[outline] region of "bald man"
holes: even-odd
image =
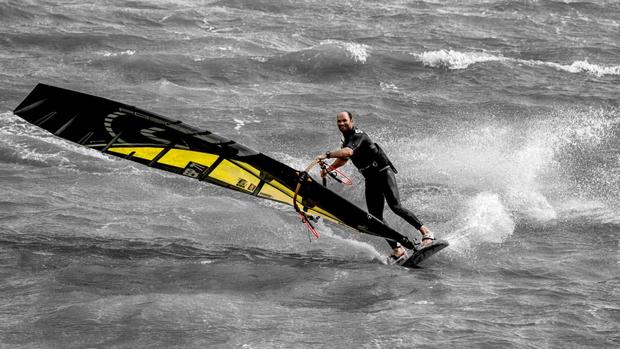
[[[342,148],[335,150],[329,151],[316,157],[316,161],[332,158],[336,160],[330,165],[335,169],[346,164],[349,158],[365,178],[365,197],[368,210],[370,214],[383,221],[384,202],[386,202],[392,211],[420,231],[422,235],[422,246],[430,244],[434,239],[429,229],[425,227],[415,215],[401,205],[395,176],[396,170],[386,155],[377,144],[373,142],[367,134],[354,126],[353,116],[350,112],[344,111],[337,114],[337,125],[344,137]],[[399,243],[387,240],[393,251],[390,262],[395,263],[400,262],[408,257],[406,251]],[[326,176],[325,171],[321,171],[321,176]]]

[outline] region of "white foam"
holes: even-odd
[[[552,130],[551,135],[558,147],[570,144],[576,144],[589,147],[596,146],[611,136],[614,127],[620,126],[620,116],[617,111],[611,111],[591,108],[585,111],[561,110],[558,114],[553,116],[549,125]]]
[[[507,192],[507,201],[509,202],[510,208],[513,212],[517,212],[521,215],[542,223],[556,220],[558,215],[555,209],[544,195],[537,191],[531,190],[520,190],[517,188],[510,188]]]
[[[385,256],[378,252],[373,246],[368,243],[357,240],[351,239],[346,238],[334,233],[330,227],[323,223],[325,221],[321,220],[316,225],[317,230],[321,236],[336,240],[341,242],[352,248],[348,252],[360,252],[364,255],[368,257],[368,259],[385,260]],[[339,255],[341,254],[342,250],[336,246]],[[333,246],[333,245],[330,241],[330,245]]]
[[[366,63],[367,59],[369,56],[369,46],[364,44],[360,44],[352,42],[346,42],[335,40],[325,40],[321,41],[318,47],[332,46],[332,45],[343,48],[348,52],[350,56],[355,62],[362,63]]]
[[[110,57],[127,56],[131,56],[135,55],[136,51],[134,50],[129,49],[124,51],[119,52],[101,51],[100,51],[96,53],[105,57]]]
[[[163,94],[174,92],[178,94],[189,92],[197,92],[201,93],[208,92],[213,92],[213,87],[195,87],[179,85],[164,78],[162,78],[157,81],[150,84],[151,88],[158,90],[156,91]],[[230,93],[230,89],[226,92]]]
[[[396,163],[400,163],[404,175],[420,177],[421,182],[441,183],[442,177],[450,186],[465,187],[473,187],[480,190],[489,189],[500,192],[513,188],[532,190],[537,190],[536,179],[539,173],[546,167],[553,155],[552,150],[542,144],[537,143],[535,138],[520,145],[514,144],[517,137],[509,127],[490,125],[473,130],[460,130],[459,135],[445,134],[437,134],[422,141],[416,140],[416,144],[411,144],[409,140],[402,140],[403,144],[386,142],[387,153],[394,154]],[[413,149],[403,154],[396,151],[396,149]],[[418,171],[422,166],[426,171]]]
[[[464,69],[475,63],[510,60],[507,58],[482,52],[462,52],[450,50],[440,50],[436,51],[425,52],[421,54],[412,54],[422,61],[425,66],[434,67],[441,67],[451,69]]]
[[[502,243],[509,236],[513,234],[515,228],[515,224],[513,218],[504,205],[498,194],[489,192],[481,192],[467,202],[464,213],[453,222],[457,226],[462,227],[445,237],[451,244],[452,249],[461,252],[465,251],[475,244],[486,243]]]
[[[594,220],[603,224],[609,224],[620,225],[620,216],[617,209],[615,209],[607,204],[596,200],[589,200],[576,198],[572,198],[559,203],[557,205],[563,216],[572,219],[582,219],[587,218],[591,220]]]
[[[589,63],[587,59],[575,61],[569,65],[551,62],[536,60],[526,60],[522,59],[505,57],[500,54],[497,55],[484,52],[463,52],[441,49],[443,50],[423,52],[422,54],[412,53],[412,55],[420,60],[426,66],[435,68],[460,69],[465,69],[471,65],[479,63],[492,62],[509,62],[531,66],[544,66],[571,73],[585,73],[599,77],[607,75],[620,75],[620,65],[614,66],[607,66]]]
[[[233,118],[233,120],[236,124],[237,125],[233,128],[238,131],[244,126],[248,123],[259,123],[262,121],[252,116],[247,116],[245,119]]]
[[[379,85],[382,91],[398,91],[399,89],[395,84],[391,83],[384,82],[380,82],[380,84]]]
[[[575,61],[569,65],[565,65],[552,62],[537,61],[527,60],[529,61],[521,60],[516,60],[523,64],[532,65],[536,65],[547,66],[555,69],[572,73],[586,73],[600,77],[607,75],[620,75],[620,66],[603,66],[589,63],[587,60],[579,61]]]
[[[45,130],[28,123],[12,113],[2,113],[2,119],[7,124],[0,127],[0,139],[10,147],[16,151],[16,155],[21,159],[30,160],[47,164],[51,162],[57,163],[58,166],[67,169],[76,170],[78,166],[68,153],[63,151],[49,150],[43,151],[37,148],[30,142],[25,144],[18,141],[19,137],[27,137],[33,139],[37,142],[42,142],[53,145],[70,153],[76,153],[109,161],[113,161],[111,157],[96,150],[81,146],[55,136]]]
[[[574,190],[574,157],[585,151],[591,152],[607,146],[607,142],[615,136],[615,131],[620,123],[620,116],[614,111],[594,109],[578,110],[562,108],[541,117],[520,121],[514,125],[490,121],[483,125],[478,124],[469,129],[462,127],[454,131],[438,132],[425,138],[389,137],[382,144],[398,168],[401,178],[410,178],[417,183],[444,184],[459,191],[494,192],[499,194],[506,208],[515,218],[544,223],[557,219],[558,212],[550,198],[575,195]],[[615,174],[620,168],[620,161],[606,165],[597,178],[591,178],[597,189],[607,188],[614,193]]]
[[[250,59],[261,63],[264,63],[268,61],[268,59],[267,57],[257,56],[253,56],[251,57],[250,58]]]

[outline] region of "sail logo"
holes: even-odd
[[[208,167],[203,165],[198,164],[194,162],[189,162],[182,173],[182,175],[194,178],[198,178]]]

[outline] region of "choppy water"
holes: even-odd
[[[616,1],[344,1],[112,1],[90,4],[77,1],[11,1],[0,1],[0,274],[0,346],[8,348],[393,347],[620,347],[620,127],[620,3]],[[350,109],[359,125],[383,145],[398,167],[401,198],[427,225],[452,245],[417,271],[391,267],[380,262],[389,252],[385,242],[331,225],[320,225],[321,240],[309,243],[306,231],[289,209],[112,158],[64,142],[22,121],[10,112],[38,81],[123,101],[227,136],[301,169],[318,153],[338,147],[339,136],[334,120],[336,112]],[[353,167],[346,168],[357,184],[350,188],[334,188],[363,207],[363,186]],[[412,230],[390,212],[387,220],[400,231]]]

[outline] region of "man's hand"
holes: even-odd
[[[327,159],[327,153],[316,156],[314,160],[315,162],[320,164],[323,160]],[[322,168],[320,172],[320,176],[324,178],[327,174],[327,171],[323,169],[325,165],[321,165]]]
[[[326,159],[335,159],[335,161],[328,165],[329,170],[332,171],[346,164],[348,161],[348,156],[351,156],[353,152],[350,148],[345,148],[337,150],[321,154],[315,157],[314,161],[317,163],[324,161]],[[320,173],[321,177],[325,177],[328,173],[328,171],[322,169]],[[341,157],[343,152],[347,157],[345,158]]]
[[[316,161],[314,162],[317,162],[327,159],[327,155],[326,154],[322,154],[317,156],[316,156],[314,160]]]

